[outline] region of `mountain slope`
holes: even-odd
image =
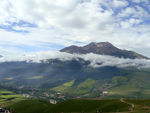
[[[2,82],[10,85],[29,86],[35,87],[39,86],[45,88],[50,88],[58,86],[66,82],[68,82],[74,80],[76,85],[84,81],[88,78],[97,79],[102,79],[111,78],[116,75],[122,70],[121,68],[113,67],[108,66],[102,67],[97,68],[89,67],[89,62],[82,59],[66,61],[62,61],[58,60],[54,59],[56,60],[49,60],[48,62],[44,63],[36,63],[16,62],[12,62],[0,63],[0,80],[1,84]]]
[[[141,58],[148,59],[148,58],[135,52],[126,50],[122,50],[114,46],[110,43],[109,42],[105,42],[95,43],[93,42],[89,44],[82,47],[74,46],[70,46],[63,49],[59,51],[64,52],[65,52],[73,54],[73,53],[82,54],[92,53],[96,54],[105,55],[109,55],[117,57],[129,58],[133,59],[137,58]]]

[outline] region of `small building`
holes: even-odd
[[[59,92],[57,92],[57,95],[61,95],[61,93]]]

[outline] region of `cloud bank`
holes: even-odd
[[[10,58],[9,54],[7,57],[7,55],[0,58],[0,62],[6,62],[25,61],[29,63],[29,62],[36,63],[40,63],[44,61],[45,63],[49,63],[46,61],[49,59],[58,59],[62,61],[69,61],[74,59],[79,60],[80,58],[86,61],[90,61],[89,67],[90,66],[91,66],[95,68],[97,67],[110,66],[114,66],[122,68],[127,67],[147,68],[150,68],[150,60],[142,59],[131,59],[119,58],[111,56],[105,55],[99,55],[91,53],[89,54],[72,54],[61,52],[47,51],[49,52],[44,52],[30,53],[22,55],[12,56]]]

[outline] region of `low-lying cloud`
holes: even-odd
[[[120,68],[126,67],[130,67],[145,68],[149,68],[150,66],[150,60],[142,59],[137,59],[121,58],[105,55],[100,55],[91,53],[89,54],[72,54],[61,52],[55,52],[50,51],[46,52],[40,52],[24,54],[25,55],[8,56],[7,55],[0,58],[0,62],[10,62],[23,61],[35,63],[40,63],[44,61],[46,63],[48,59],[58,59],[62,61],[69,61],[73,59],[79,60],[79,58],[84,59],[86,61],[90,61],[90,62],[89,66],[96,67],[111,66],[122,67]]]

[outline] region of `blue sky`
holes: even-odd
[[[2,0],[0,6],[0,52],[3,54],[5,48],[8,54],[13,52],[16,53],[32,52],[49,51],[55,51],[70,45],[83,45],[87,44],[91,42],[99,42],[108,41],[118,47],[123,49],[127,49],[135,51],[143,54],[150,57],[150,52],[147,51],[150,49],[150,14],[150,0],[87,0],[26,0]]]
[[[29,30],[17,29],[14,28],[17,27],[29,27],[34,28],[39,27],[35,24],[34,24],[21,20],[17,21],[19,22],[12,22],[6,21],[7,24],[6,25],[4,24],[0,24],[0,29],[6,30],[6,31],[10,32],[23,33],[23,34],[26,33],[24,34],[31,32]]]

